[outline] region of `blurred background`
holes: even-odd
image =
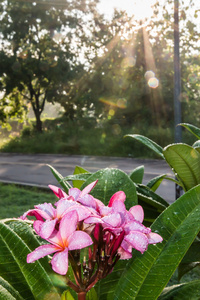
[[[143,134],[164,147],[175,140],[175,126],[178,113],[178,120],[200,127],[200,2],[193,0],[164,0],[160,1],[148,0],[133,1],[127,0],[40,0],[36,1],[26,0],[0,0],[0,148],[1,152],[74,154],[140,157],[149,158],[155,155],[141,144],[123,138],[125,134]],[[194,141],[191,133],[183,132],[183,140],[191,145]],[[177,68],[180,72],[176,75],[175,62],[179,63]],[[176,94],[176,79],[180,83]],[[176,102],[180,110],[176,111]],[[177,41],[174,34],[178,34]],[[175,12],[178,19],[174,17]]]

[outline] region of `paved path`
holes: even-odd
[[[145,170],[144,180],[143,183],[146,184],[151,179],[161,174],[167,174],[173,176],[173,173],[165,161],[155,160],[147,160],[128,158],[99,157],[89,156],[52,155],[46,154],[27,155],[15,154],[10,154],[0,153],[0,182],[12,182],[30,185],[38,185],[42,187],[46,187],[50,184],[57,184],[47,164],[49,164],[56,168],[63,176],[65,176],[73,174],[74,167],[77,165],[81,166],[89,171],[94,172],[100,169],[109,167],[112,168],[119,168],[128,174],[135,168],[144,164]],[[170,203],[175,200],[175,187],[173,182],[165,180],[163,182],[157,191],[160,195]]]

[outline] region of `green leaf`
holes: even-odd
[[[27,300],[35,299],[39,300],[50,299],[60,299],[60,297],[52,282],[51,277],[52,271],[48,263],[48,259],[46,258],[29,265],[26,261],[27,254],[34,250],[34,249],[40,245],[28,224],[24,221],[7,219],[0,222],[0,271],[0,277],[17,291],[21,297]]]
[[[186,144],[172,144],[163,149],[163,153],[166,160],[176,174],[184,189],[186,191],[199,184],[200,182],[200,174],[199,170],[200,166],[200,153],[190,146]]]
[[[84,182],[83,183],[91,176],[91,173],[87,173],[85,174],[69,175],[63,178],[62,180],[63,182],[68,181]],[[75,186],[73,187],[78,187],[76,186]],[[82,187],[82,182],[81,185]],[[77,186],[77,183],[76,184]]]
[[[157,299],[160,300],[167,300],[171,299],[182,300],[195,300],[200,299],[200,280],[196,280],[186,283],[180,284],[165,288],[163,292],[159,298]]]
[[[193,135],[199,139],[200,139],[200,128],[197,127],[193,125],[186,123],[180,123],[182,124],[178,124],[184,127],[193,134]]]
[[[135,183],[141,184],[143,179],[144,173],[144,166],[142,166],[144,165],[140,166],[134,169],[130,175],[129,175],[132,181]]]
[[[68,193],[68,191],[71,187],[71,186],[67,181],[63,181],[63,177],[55,168],[50,165],[48,165],[50,168],[52,172],[52,173],[58,182],[63,188],[66,193]]]
[[[6,281],[1,277],[0,278],[0,299],[17,300],[25,300],[25,298],[22,298],[17,290],[16,290]]]
[[[194,241],[188,250],[178,267],[178,280],[180,280],[182,276],[197,266],[200,265],[200,241]]]
[[[95,289],[93,288],[88,292],[87,292],[86,296],[86,300],[98,300],[98,297]]]
[[[89,176],[90,172],[89,172],[83,168],[79,166],[76,166],[74,171],[73,175],[84,174],[88,174]],[[74,180],[72,181],[73,187],[75,187],[79,189],[80,189],[85,180]]]
[[[161,157],[164,158],[163,155],[163,148],[156,143],[150,139],[144,136],[137,134],[127,134],[129,135],[125,135],[125,137],[130,137],[134,139],[139,141],[152,150]]]
[[[160,212],[164,210],[165,208],[169,206],[168,202],[165,201],[162,197],[155,193],[146,186],[144,185],[137,185],[137,193],[139,198],[140,196],[140,199],[154,207],[156,207]]]
[[[62,295],[60,300],[74,300],[74,299],[69,290],[66,290]]]
[[[200,262],[193,262],[191,263],[181,263],[178,267],[178,280],[180,281],[183,276],[187,273],[191,271],[191,270],[200,265]]]
[[[155,245],[150,245],[147,251],[143,255],[135,251],[135,256],[128,264],[117,285],[113,299],[128,300],[133,299],[142,300],[146,299],[155,300],[160,294],[174,272],[198,233],[200,229],[200,186],[197,186],[186,193],[164,211],[156,220],[151,227],[152,231],[160,234],[163,238],[163,242]]]
[[[163,175],[160,175],[151,179],[147,184],[147,188],[148,187],[153,191],[155,192],[158,188],[162,182],[164,178],[165,179],[166,179],[174,182],[178,184],[178,182],[172,178],[167,176],[166,174],[161,174]]]
[[[126,208],[128,209],[132,206],[137,204],[137,197],[136,188],[134,184],[127,174],[124,172],[118,169],[110,168],[105,168],[107,169],[102,169],[91,175],[82,186],[82,189],[92,182],[98,179],[98,182],[94,188],[90,193],[91,194],[96,198],[102,201],[103,203],[107,205],[112,195],[118,191],[124,191],[126,195],[126,202],[125,200]]]

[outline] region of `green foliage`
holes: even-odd
[[[0,222],[0,234],[1,238],[0,249],[1,254],[0,261],[0,280],[2,287],[0,291],[1,295],[7,297],[9,292],[11,295],[11,299],[16,296],[18,300],[25,299],[42,299],[40,300],[49,299],[61,299],[51,279],[51,274],[52,272],[48,263],[48,259],[45,259],[33,265],[27,264],[26,257],[29,252],[39,246],[39,243],[28,224],[27,225],[24,221],[8,219]],[[1,298],[5,300],[9,298]]]

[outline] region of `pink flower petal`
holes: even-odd
[[[129,211],[133,216],[135,219],[136,220],[140,222],[141,223],[143,222],[144,218],[144,213],[143,209],[140,205],[136,205],[132,207],[131,207]]]
[[[94,198],[92,198],[94,197],[88,194],[84,195],[83,197],[79,197],[77,200],[78,202],[85,206],[90,207],[95,209],[97,208],[97,204]]]
[[[145,234],[142,233],[137,231],[132,231],[127,235],[125,236],[124,240],[128,242],[134,248],[142,253],[147,250],[148,246],[148,239]]]
[[[62,199],[58,201],[57,204],[57,218],[61,218],[64,214],[66,210],[67,211],[70,207],[77,205],[77,203],[76,202],[71,200]]]
[[[35,208],[40,210],[42,212],[39,214],[45,213],[50,217],[48,218],[52,218],[56,217],[56,210],[51,203],[44,203],[42,204],[36,205]],[[48,219],[47,217],[46,219]]]
[[[119,200],[123,202],[125,201],[126,197],[125,193],[123,191],[119,191],[115,193],[111,198],[108,205],[110,207],[112,207],[114,201],[115,202],[117,200]]]
[[[120,226],[122,221],[121,218],[120,214],[118,213],[115,213],[111,214],[102,218],[103,221],[110,226],[114,227],[118,227]]]
[[[44,214],[42,213],[43,216],[40,215],[41,211],[36,209],[32,209],[30,210],[29,210],[22,215],[24,216],[20,217],[24,220],[25,220],[27,216],[34,216],[37,220],[44,221],[42,220],[50,217],[45,213]]]
[[[146,227],[138,221],[133,220],[135,221],[130,221],[129,223],[124,226],[124,229],[126,232],[127,235],[130,231],[139,231],[143,233],[147,234],[151,232],[151,229]]]
[[[90,193],[90,192],[94,187],[97,183],[99,181],[97,180],[93,182],[85,187],[82,191],[80,195],[80,197],[82,197],[87,194]]]
[[[78,216],[77,212],[74,210],[65,214],[62,219],[60,223],[59,230],[61,237],[65,245],[65,242],[66,244],[68,238],[76,229],[77,228]]]
[[[44,239],[46,239],[50,237],[53,232],[55,228],[56,222],[57,224],[57,219],[53,219],[55,220],[48,220],[42,223],[44,224],[41,224],[40,229],[38,234]]]
[[[84,220],[84,223],[89,224],[94,223],[95,224],[99,223],[103,223],[103,220],[102,222],[101,217],[93,216],[89,217]]]
[[[70,197],[71,195],[76,202],[81,192],[78,188],[70,188],[68,194],[69,192],[69,195]]]
[[[53,185],[48,185],[49,187],[59,199],[62,198],[69,196],[63,191],[59,188]]]
[[[117,199],[113,202],[112,207],[112,209],[116,212],[118,212],[124,214],[126,213],[126,208],[124,202],[123,202],[118,199]]]
[[[90,236],[86,233],[82,231],[77,231],[73,233],[72,233],[68,239],[68,249],[70,250],[81,249],[90,246],[93,242]]]
[[[101,216],[105,216],[111,213],[112,213],[112,208],[107,206],[102,206],[104,207],[100,207],[100,211],[99,209]]]
[[[54,254],[54,255],[51,261],[52,267],[52,268],[55,272],[59,274],[64,275],[67,273],[68,269],[68,249],[67,247],[64,251]]]
[[[154,244],[159,243],[163,241],[163,239],[159,234],[151,232],[152,233],[147,234],[147,237],[149,241],[149,244]]]
[[[27,255],[27,263],[31,263],[45,256],[50,254],[55,253],[55,252],[60,250],[59,248],[53,245],[48,244],[40,246],[37,248],[32,252]]]

